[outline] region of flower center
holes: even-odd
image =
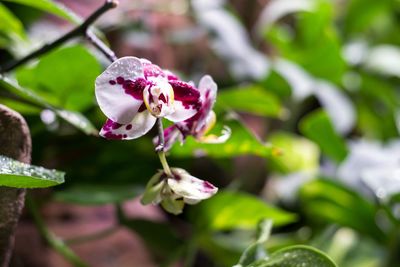
[[[143,99],[147,109],[150,111],[153,116],[158,117],[163,117],[171,114],[175,111],[173,106],[174,100],[174,92],[172,86],[168,82],[168,81],[163,78],[152,78],[152,84],[147,86],[143,92]]]

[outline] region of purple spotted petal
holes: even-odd
[[[154,125],[156,121],[156,118],[150,114],[150,112],[146,110],[142,111],[144,112],[137,113],[131,122],[127,124],[121,124],[108,119],[101,130],[100,133],[101,136],[107,139],[118,140],[129,140],[137,138],[142,136],[148,132]]]
[[[178,122],[186,120],[190,118],[195,115],[201,106],[200,99],[200,94],[198,90],[194,87],[188,83],[182,81],[174,80],[169,80],[169,82],[172,87],[174,91],[174,98],[175,102],[174,104],[175,112],[165,117],[167,119],[174,122]]]
[[[197,110],[195,106],[189,105],[189,106],[184,104],[183,102],[174,100],[174,111],[172,114],[165,116],[165,118],[173,122],[181,122],[190,118],[194,116],[197,112]]]
[[[184,198],[185,202],[189,204],[193,204],[201,200],[209,198],[215,194],[218,190],[218,188],[206,181],[197,178],[191,175],[184,170],[179,168],[172,168],[172,171],[175,177],[173,178],[168,178],[167,181],[169,187],[175,194],[180,196]]]
[[[199,108],[200,93],[199,90],[194,87],[188,83],[181,81],[174,80],[170,80],[169,82],[172,87],[174,91],[174,97],[175,101],[179,101],[182,102],[185,107],[188,108],[191,106],[196,107],[194,108]]]
[[[202,96],[206,96],[207,92],[208,91],[209,91],[208,96],[210,98],[214,100],[212,101],[215,101],[217,92],[217,85],[214,81],[210,75],[206,75],[202,77],[199,83],[199,90]]]
[[[135,57],[123,57],[113,63],[96,79],[95,86],[95,90],[97,101],[101,109],[106,116],[113,121],[123,124],[129,123],[137,113],[143,102],[142,97],[142,92],[147,83],[143,78],[143,69],[141,61]]]

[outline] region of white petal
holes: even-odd
[[[207,75],[206,75],[202,77],[199,83],[199,90],[202,97],[206,94],[207,90],[210,90],[210,98],[214,99],[214,102],[216,97],[218,87],[216,83],[214,81],[211,76]]]
[[[96,78],[95,87],[96,98],[100,108],[107,117],[116,122],[124,124],[129,123],[135,115],[143,101],[126,94],[121,84],[110,84],[110,81],[115,81],[117,77],[133,80],[139,77],[143,77],[143,70],[141,61],[135,57],[123,57],[111,64],[101,75]]]
[[[174,104],[174,113],[173,113],[169,115],[165,116],[165,118],[173,122],[180,122],[190,118],[196,114],[198,112],[197,111],[193,106],[189,106],[185,107],[181,101],[179,101],[175,100],[173,106]]]
[[[224,126],[223,130],[221,131],[221,135],[219,136],[213,135],[213,134],[200,137],[198,141],[202,143],[213,144],[217,144],[224,143],[230,138],[231,134],[231,130],[228,126]]]
[[[342,91],[334,85],[330,83],[323,81],[317,81],[315,84],[315,95],[319,101],[328,113],[336,130],[341,134],[346,134],[350,132],[353,128],[355,124],[356,120],[356,112],[352,102]]]
[[[214,186],[210,183],[197,178],[191,175],[182,169],[176,168],[172,168],[172,172],[173,172],[177,179],[169,178],[167,180],[168,185],[174,193],[185,198],[189,199],[189,204],[194,203],[195,200],[201,200],[209,198],[215,194],[218,190],[218,188]]]
[[[106,138],[111,139],[129,140],[137,138],[142,136],[148,132],[154,125],[157,119],[147,110],[144,111],[136,114],[136,115],[130,123],[126,124],[122,124],[118,127],[108,127],[107,122],[100,131],[100,135]]]

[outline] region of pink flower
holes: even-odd
[[[95,84],[95,90],[97,101],[101,109],[108,119],[101,130],[100,135],[108,139],[112,139],[127,140],[137,138],[147,133],[154,125],[157,118],[165,118],[173,122],[178,122],[186,120],[196,114],[200,107],[200,95],[199,91],[188,83],[181,81],[171,72],[162,70],[159,66],[153,64],[147,60],[134,57],[123,57],[111,64],[102,74],[97,77]]]
[[[216,115],[212,109],[216,100],[217,92],[217,86],[211,76],[207,75],[202,77],[199,83],[200,99],[201,104],[196,114],[193,116],[183,121],[178,122],[164,130],[165,145],[164,148],[166,150],[170,149],[175,142],[179,140],[183,142],[188,135],[192,136],[198,141],[204,143],[224,143],[230,136],[231,132],[229,128],[225,126],[221,136],[209,135],[205,135],[214,127],[216,120]],[[159,142],[156,137],[156,142]]]

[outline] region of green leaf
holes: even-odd
[[[267,241],[268,240],[271,233],[272,227],[272,221],[270,220],[262,220],[258,225],[257,233],[257,237],[256,241],[247,248],[240,257],[238,265],[240,266],[244,266],[267,256],[264,246]]]
[[[13,39],[14,35],[18,36],[21,40],[22,39],[26,38],[24,29],[22,24],[20,20],[10,11],[2,4],[0,2],[0,33],[2,33],[9,37],[11,39]]]
[[[216,135],[220,135],[221,131],[225,125],[231,129],[232,133],[230,137],[225,143],[219,144],[206,144],[196,141],[192,136],[188,136],[183,146],[178,143],[174,145],[171,151],[171,156],[176,157],[186,157],[203,156],[205,155],[216,158],[225,158],[242,155],[254,155],[262,157],[270,157],[274,156],[274,152],[275,150],[272,145],[263,143],[253,134],[237,119],[227,119],[217,123],[212,132]]]
[[[81,111],[93,105],[94,85],[94,81],[101,71],[101,66],[95,57],[84,47],[80,45],[73,45],[75,46],[64,47],[54,51],[42,57],[37,65],[31,68],[23,68],[17,71],[17,80],[21,86],[28,87],[43,95],[46,93],[53,98],[48,100],[56,105],[70,110]]]
[[[341,41],[334,24],[334,6],[331,1],[323,0],[309,1],[314,2],[315,6],[311,12],[302,12],[297,14],[294,27],[293,22],[283,25],[285,23],[276,24],[272,25],[267,33],[268,42],[273,43],[276,48],[284,58],[297,63],[313,76],[331,81],[335,83],[340,83],[347,68],[347,64],[343,58]]]
[[[191,209],[195,221],[201,229],[218,230],[234,229],[235,228],[248,229],[255,228],[260,221],[260,220],[267,219],[272,220],[275,226],[281,226],[295,221],[297,216],[293,214],[272,206],[256,197],[246,193],[227,191],[221,191],[215,196],[208,200],[204,201]]]
[[[331,180],[323,179],[319,179],[304,185],[300,191],[300,197],[302,202],[302,206],[308,215],[315,220],[322,220],[326,222],[339,224],[345,226],[353,228],[361,233],[366,234],[381,242],[385,240],[385,235],[379,227],[375,223],[375,219],[377,210],[376,207],[355,192],[338,183]]]
[[[281,117],[284,115],[284,111],[277,97],[262,87],[257,85],[252,85],[247,87],[234,88],[226,90],[222,90],[218,95],[217,106],[221,106],[225,108],[232,109],[238,111],[250,113],[263,116],[277,117]]]
[[[99,185],[85,184],[80,184],[64,190],[56,192],[54,196],[55,200],[64,202],[77,204],[82,205],[96,205],[113,204],[117,204],[127,200],[132,199],[136,197],[142,193],[143,190],[144,189],[136,186],[108,184],[110,185],[103,184]]]
[[[246,267],[297,267],[301,266],[312,267],[337,267],[337,265],[325,254],[321,251],[309,246],[297,245],[284,248],[273,253],[269,258],[258,261],[251,264]]]
[[[57,108],[50,104],[40,96],[36,94],[36,93],[21,86],[16,82],[8,78],[0,76],[0,88],[4,88],[35,106],[37,106],[54,111],[57,115],[72,125],[76,127],[82,131],[87,134],[93,135],[97,135],[98,131],[91,123],[88,119],[81,114],[77,112],[70,111]]]
[[[391,12],[393,7],[393,1],[389,0],[373,1],[375,0],[351,0],[346,3],[345,13],[343,17],[344,18],[343,29],[346,34],[350,36],[354,34],[364,34],[368,33],[371,28],[379,26],[383,26],[381,22],[384,22],[396,13]],[[382,29],[381,32],[386,29]]]
[[[1,0],[5,2],[10,2],[27,6],[40,10],[44,12],[47,12],[75,23],[80,23],[81,21],[80,19],[64,6],[62,4],[54,2],[50,0],[33,0],[35,1],[29,0]]]
[[[298,171],[315,173],[319,168],[319,160],[320,152],[318,146],[314,143],[307,139],[288,132],[277,132],[269,135],[269,140],[274,146],[278,147],[282,152],[280,156],[271,158],[271,163],[273,163],[273,167],[277,169],[280,172],[285,173],[300,172]]]
[[[64,173],[59,171],[53,170],[49,170],[42,167],[35,166],[23,163],[4,156],[0,155],[0,185],[4,186],[20,188],[43,188],[58,185],[64,182]]]
[[[300,129],[303,134],[307,137],[313,141],[318,144],[322,151],[324,153],[332,159],[339,163],[344,160],[347,155],[348,151],[346,144],[342,138],[336,133],[330,120],[328,116],[325,111],[321,110],[317,110],[307,115],[300,123]]]

